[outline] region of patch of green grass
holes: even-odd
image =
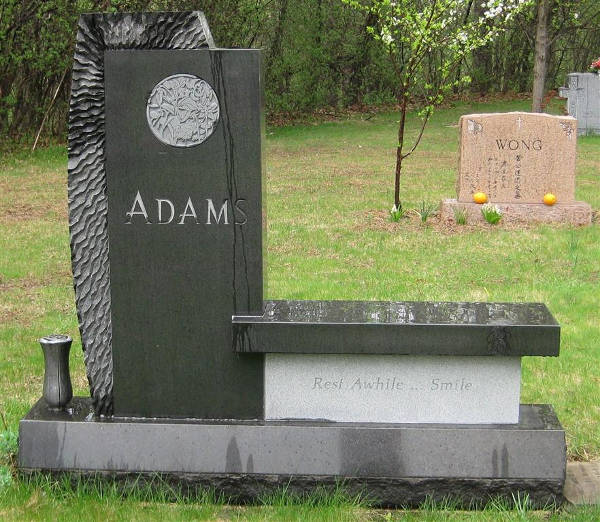
[[[89,478],[71,478],[64,476],[57,478],[40,474],[22,478],[0,492],[0,516],[4,520],[20,519],[35,520],[78,520],[82,517],[86,520],[162,520],[166,519],[189,520],[216,520],[224,510],[222,501],[210,491],[202,490],[190,495],[183,495],[159,477],[150,482],[134,482],[126,484],[110,480]]]
[[[284,487],[272,494],[260,498],[261,507],[249,507],[244,510],[243,520],[281,520],[302,522],[327,520],[344,521],[358,520],[367,510],[369,503],[360,496],[350,496],[345,491],[342,484],[331,491],[323,488],[318,488],[310,494],[304,495],[298,495],[291,493]]]
[[[320,488],[310,495],[294,495],[283,488],[251,505],[238,505],[216,495],[213,491],[201,489],[184,493],[172,487],[158,475],[151,481],[116,481],[104,478],[52,477],[41,473],[14,481],[0,488],[0,517],[4,520],[26,519],[31,520],[98,520],[238,520],[242,521],[385,521],[408,520],[431,521],[462,520],[487,521],[594,520],[600,515],[600,506],[556,509],[550,506],[543,510],[531,508],[526,497],[516,494],[512,500],[492,499],[478,510],[464,511],[462,506],[451,498],[435,501],[429,498],[417,509],[374,509],[363,498],[346,494],[342,485],[330,492]]]
[[[367,120],[358,115],[336,122],[269,129],[266,140],[268,247],[265,261],[268,299],[439,300],[444,301],[533,301],[546,303],[562,326],[560,358],[524,358],[521,402],[552,403],[567,433],[569,458],[600,459],[600,308],[600,233],[598,223],[582,228],[542,225],[517,226],[500,223],[495,227],[471,225],[452,227],[441,225],[431,216],[425,228],[416,214],[391,223],[397,113],[380,113]],[[18,421],[41,395],[43,364],[38,338],[49,333],[69,333],[74,339],[70,357],[75,394],[88,395],[72,289],[66,205],[66,153],[64,147],[49,147],[30,155],[25,152],[3,153],[0,163],[0,409],[7,423],[3,433],[17,433]],[[0,519],[93,518],[121,519],[152,518],[209,518],[275,520],[294,518],[327,520],[466,519],[488,520],[553,519],[586,520],[600,517],[598,508],[582,508],[572,512],[533,512],[496,506],[476,513],[454,512],[451,506],[435,506],[417,511],[386,512],[346,499],[315,506],[314,499],[266,499],[270,504],[246,508],[226,507],[208,500],[172,503],[161,496],[144,499],[78,485],[71,491],[36,481],[8,480],[15,445],[11,441],[0,462]],[[458,118],[464,113],[529,110],[529,100],[491,103],[459,102],[435,113],[417,152],[405,162],[401,183],[401,197],[404,209],[418,208],[423,201],[436,202],[455,195],[458,154]],[[600,137],[578,138],[576,197],[600,209]],[[418,120],[412,114],[408,122],[408,136],[416,136]]]

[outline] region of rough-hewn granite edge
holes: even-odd
[[[96,414],[109,416],[112,412],[112,344],[109,259],[108,244],[106,177],[105,171],[104,84],[104,51],[110,49],[192,49],[215,46],[203,13],[196,11],[177,13],[130,13],[86,14],[80,15],[74,57],[69,115],[68,155],[68,192],[72,266],[77,310],[87,375]]]
[[[209,489],[229,503],[238,504],[260,503],[265,496],[284,490],[290,495],[306,496],[316,491],[341,492],[351,498],[359,496],[374,507],[417,507],[429,498],[438,502],[449,500],[456,502],[456,507],[472,509],[481,508],[492,499],[503,499],[510,503],[518,496],[523,499],[527,494],[531,507],[546,508],[562,504],[564,500],[563,494],[564,480],[519,479],[445,478],[441,479],[423,478],[406,478],[402,479],[382,477],[374,478],[302,475],[216,474],[172,473],[167,474],[115,472],[60,471],[20,469],[20,473],[25,476],[43,473],[56,477],[68,477],[74,484],[83,479],[115,481],[125,490],[139,488],[141,484],[165,491],[169,486],[174,502],[180,496],[193,496],[203,489]]]

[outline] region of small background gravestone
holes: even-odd
[[[481,206],[473,201],[473,195],[479,192],[485,193],[489,202],[495,204],[503,214],[503,220],[521,222],[558,222],[580,225],[591,223],[591,207],[586,203],[575,201],[575,173],[577,122],[573,117],[521,112],[478,114],[463,115],[460,119],[460,153],[457,186],[457,199],[443,200],[441,207],[441,218],[445,221],[454,221],[456,209],[464,209],[470,221],[482,221]],[[548,193],[555,194],[557,202],[551,206],[544,204],[544,195]]]
[[[600,134],[600,73],[572,73],[567,76],[567,83],[568,87],[561,87],[559,91],[560,96],[567,99],[567,110],[569,115],[577,119],[579,135]]]

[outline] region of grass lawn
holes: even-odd
[[[424,225],[416,215],[392,224],[388,217],[393,198],[394,148],[398,115],[384,112],[368,118],[358,115],[332,122],[269,128],[266,143],[268,234],[266,298],[383,300],[544,301],[563,327],[560,358],[524,358],[521,402],[552,403],[567,433],[569,459],[600,460],[600,229],[598,223],[580,229],[566,226],[440,225],[433,216]],[[324,498],[298,503],[284,497],[269,499],[264,507],[236,508],[206,498],[170,503],[164,498],[140,494],[123,496],[108,486],[74,488],[40,479],[27,483],[11,477],[11,462],[16,446],[18,421],[41,395],[43,362],[37,338],[52,332],[69,333],[74,339],[71,362],[75,395],[88,395],[72,291],[66,199],[66,148],[55,145],[32,153],[10,152],[0,157],[0,439],[0,519],[92,518],[123,519],[138,518],[296,520],[392,520],[397,518],[462,519],[537,519],[550,515],[492,506],[489,511],[461,513],[426,506],[419,512],[372,510],[350,499]],[[490,103],[459,102],[435,114],[416,153],[405,163],[400,195],[405,207],[418,207],[455,196],[459,116],[465,113],[528,110],[528,100]],[[600,210],[600,137],[579,138],[576,197]],[[580,520],[600,518],[600,509],[580,509],[549,514],[553,517]],[[418,131],[415,117],[407,123],[412,136]]]

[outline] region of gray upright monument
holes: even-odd
[[[600,134],[600,75],[597,73],[572,73],[567,75],[567,83],[568,87],[561,87],[559,91],[560,96],[567,99],[567,110],[569,115],[577,119],[578,135]]]
[[[565,435],[550,405],[519,405],[521,356],[558,356],[560,328],[543,303],[438,303],[335,301],[263,301],[264,184],[262,174],[262,88],[260,51],[215,49],[202,13],[175,13],[83,15],[80,20],[73,77],[69,141],[69,204],[75,292],[91,398],[76,397],[59,409],[42,398],[20,423],[19,469],[120,475],[159,474],[212,487],[236,500],[253,499],[276,486],[303,492],[322,485],[334,487],[341,479],[351,492],[365,491],[381,505],[416,505],[429,496],[483,502],[491,496],[527,493],[535,503],[561,501],[565,470]]]

